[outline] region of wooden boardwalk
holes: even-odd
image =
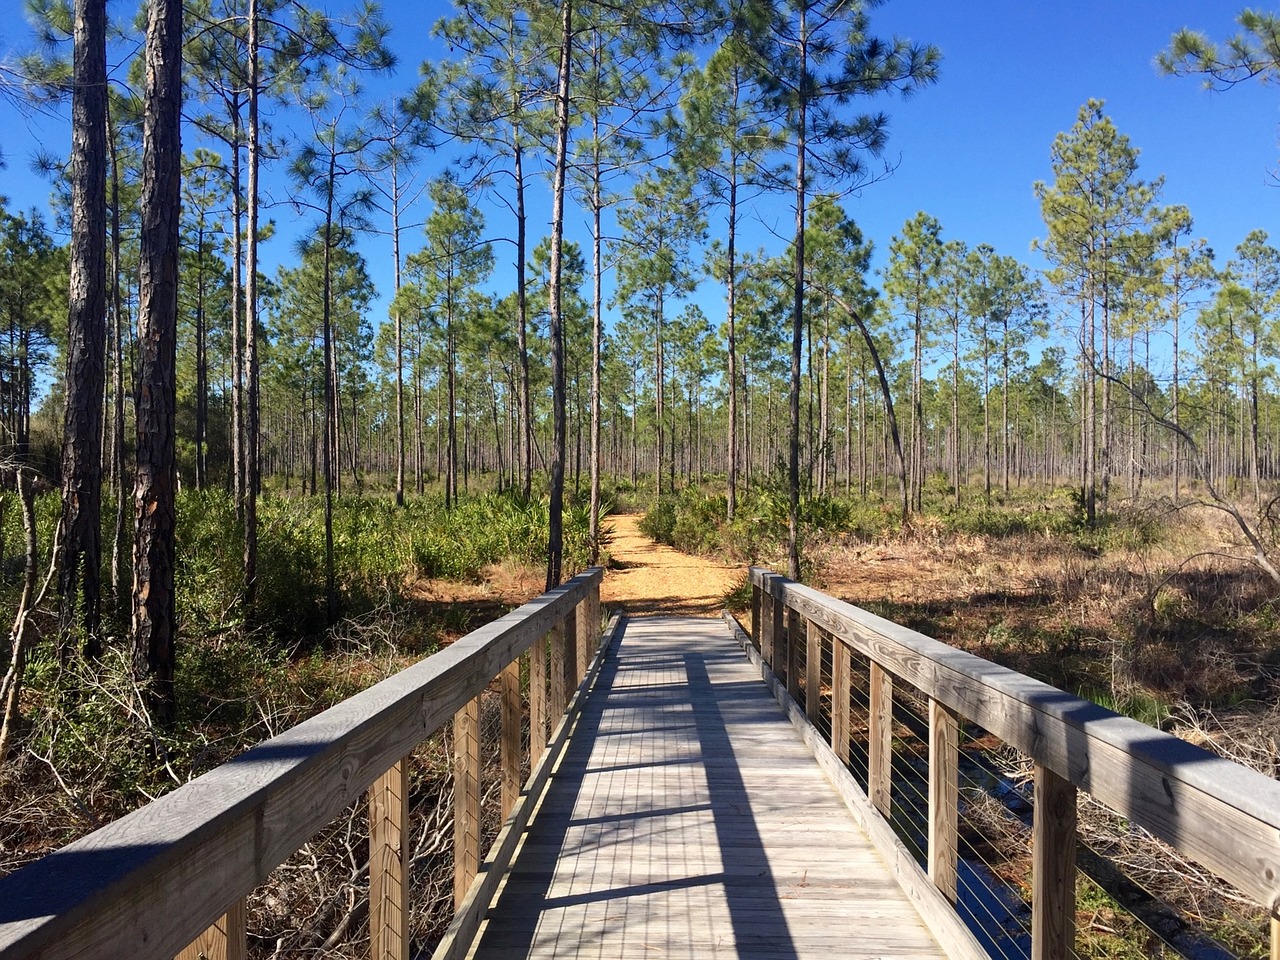
[[[802,958],[943,957],[943,953],[721,621],[655,616],[628,621],[608,656],[555,777],[529,828],[472,956],[508,960],[519,957],[662,958],[750,957],[783,960]]]

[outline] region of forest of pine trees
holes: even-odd
[[[101,0],[29,4],[30,52],[7,63],[5,96],[70,117],[67,142],[46,144],[51,212],[0,207],[0,439],[12,489],[23,472],[61,493],[57,587],[64,657],[100,655],[103,636],[130,622],[139,670],[154,680],[160,711],[171,709],[175,497],[179,490],[222,491],[233,504],[242,539],[241,607],[253,620],[263,498],[324,498],[329,618],[337,612],[333,519],[335,498],[443,496],[447,508],[479,490],[548,499],[547,583],[561,580],[563,511],[586,504],[593,557],[598,549],[603,489],[659,498],[689,485],[723,490],[730,521],[746,488],[775,488],[788,498],[790,574],[800,574],[801,503],[826,496],[882,500],[905,517],[923,510],[931,484],[953,502],[993,502],[1017,487],[1070,487],[1089,523],[1117,500],[1204,492],[1236,517],[1269,568],[1261,530],[1280,463],[1276,320],[1280,307],[1280,251],[1260,228],[1215,252],[1197,232],[1192,209],[1163,201],[1164,181],[1094,99],[1046,149],[1043,179],[1032,186],[1044,219],[1035,247],[1047,270],[915,211],[891,237],[864,236],[853,196],[884,175],[893,98],[946,81],[941,52],[928,44],[877,36],[867,5],[786,0],[604,4],[584,0],[521,4],[471,0],[430,28],[450,55],[440,62],[401,65],[399,93],[374,103],[367,88],[393,74],[389,21],[374,4],[327,12],[278,0],[191,0],[149,4],[147,25]],[[1275,67],[1248,44],[1221,55],[1199,35],[1180,34],[1164,58],[1167,71],[1237,80]],[[766,209],[786,211],[787,228],[770,248],[743,224]],[[367,237],[389,237],[394,264],[372,265]],[[565,238],[569,221],[588,224],[582,240]]]

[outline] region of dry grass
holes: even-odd
[[[820,588],[935,637],[1068,689],[1097,694],[1122,704],[1128,697],[1219,705],[1271,695],[1280,641],[1271,609],[1273,585],[1249,564],[1205,551],[1207,545],[1225,542],[1230,532],[1215,513],[1191,509],[1158,519],[1140,513],[1121,519],[1101,547],[1077,537],[1026,533],[1003,537],[949,533],[926,524],[893,541],[874,545],[852,544],[830,549],[821,574]]]

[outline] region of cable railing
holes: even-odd
[[[418,663],[317,715],[99,830],[0,880],[0,959],[108,957],[240,960],[247,955],[246,900],[275,869],[362,799],[368,810],[368,930],[371,956],[383,960],[409,956],[409,757],[418,746],[448,725],[452,727],[454,918],[435,956],[453,957],[469,943],[563,745],[587,681],[599,664],[601,568],[592,568]],[[482,766],[481,699],[493,684],[500,702],[498,779],[504,825],[482,866]],[[523,788],[521,770],[526,763],[532,771]]]
[[[1280,782],[1173,736],[869,613],[764,569],[752,567],[752,634],[742,636],[779,698],[940,941],[956,956],[1065,960],[1078,955],[1076,934],[1077,896],[1077,805],[1081,793],[1252,899],[1271,920],[1260,938],[1261,956],[1280,957]],[[993,763],[993,744],[1003,744],[1027,760],[1029,789],[1020,784],[986,812],[974,808],[979,797],[991,795],[992,781],[1009,786]],[[982,847],[978,819],[998,818],[1008,847],[1031,845],[1029,876],[1012,885],[997,850]],[[1002,906],[1021,897],[1029,901],[1029,912]],[[982,936],[956,920],[963,909]],[[1087,870],[1083,889],[1090,890],[1095,877]]]

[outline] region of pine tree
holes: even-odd
[[[61,468],[62,486],[61,528],[63,537],[59,579],[60,615],[60,657],[68,659],[78,623],[87,656],[96,657],[101,651],[99,632],[101,617],[100,575],[101,549],[100,517],[102,468],[101,423],[105,377],[107,105],[106,44],[106,0],[78,0],[75,8],[72,103],[70,298],[67,325],[66,406]]]
[[[779,0],[767,16],[753,26],[752,39],[764,85],[785,115],[784,128],[795,157],[793,269],[788,480],[789,494],[788,571],[791,578],[799,579],[800,425],[801,366],[806,280],[804,233],[809,191],[814,186],[862,184],[876,177],[866,160],[880,155],[887,141],[888,117],[883,113],[852,115],[843,108],[851,102],[893,90],[907,93],[935,81],[941,56],[935,48],[897,39],[888,42],[869,35],[869,3],[858,0]]]
[[[1112,467],[1111,408],[1113,307],[1125,270],[1127,246],[1149,220],[1162,179],[1146,182],[1138,177],[1138,151],[1103,112],[1103,101],[1091,100],[1081,107],[1073,129],[1056,136],[1052,150],[1053,184],[1037,183],[1035,187],[1049,236],[1038,244],[1053,265],[1047,276],[1063,296],[1075,300],[1080,312],[1080,359],[1083,405],[1081,424],[1081,498],[1088,523],[1095,522],[1099,497],[1105,500]],[[1101,411],[1097,409],[1099,380],[1101,384]]]
[[[148,9],[144,106],[144,140],[138,346],[139,351],[133,605],[134,674],[144,682],[149,713],[161,723],[171,724],[177,719],[174,587],[176,551],[175,376],[178,300],[178,249],[180,212],[183,9],[181,0],[152,0]]]

